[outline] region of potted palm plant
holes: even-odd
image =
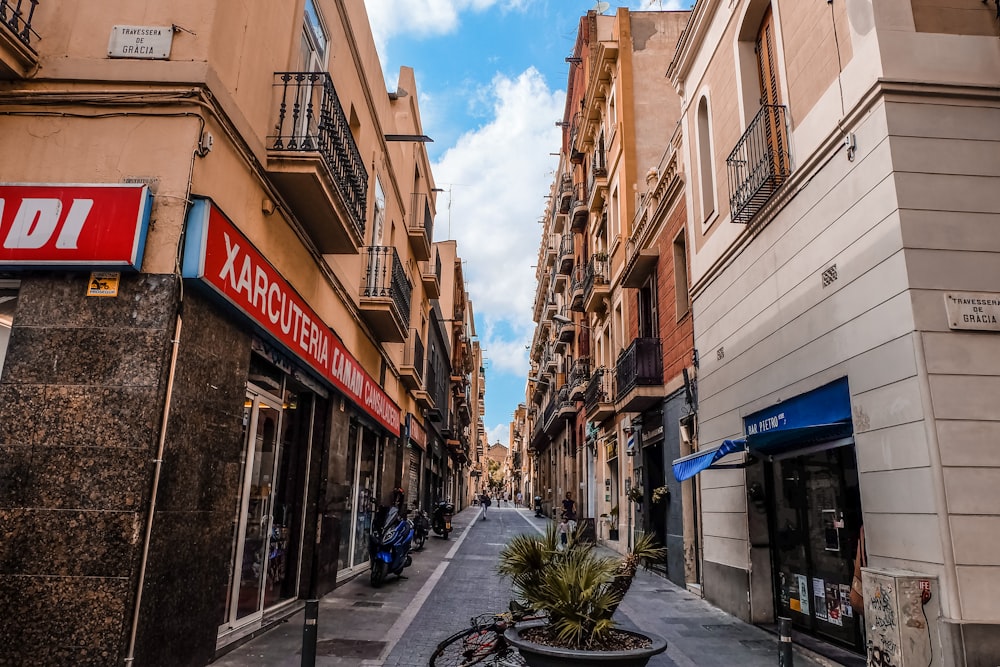
[[[567,547],[561,550],[555,527],[550,525],[544,537],[524,535],[514,537],[501,551],[497,570],[502,576],[510,578],[516,601],[544,614],[545,619],[521,624],[508,629],[505,634],[507,641],[517,648],[529,667],[548,667],[568,664],[595,666],[608,662],[629,667],[642,667],[653,656],[666,650],[666,641],[654,635],[619,629],[612,617],[629,589],[639,566],[649,560],[661,560],[665,555],[665,549],[654,544],[652,536],[640,535],[631,551],[622,557],[601,556],[593,544],[581,541],[579,530]]]

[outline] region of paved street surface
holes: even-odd
[[[547,519],[536,519],[531,511],[493,505],[483,521],[480,508],[469,508],[454,517],[454,532],[447,541],[432,534],[423,551],[414,554],[413,565],[405,570],[406,580],[390,576],[380,589],[372,589],[366,572],[336,589],[321,600],[318,627],[317,667],[356,666],[426,667],[437,642],[468,625],[472,616],[506,609],[510,596],[509,582],[500,579],[494,570],[498,553],[511,536],[543,529]],[[668,642],[667,652],[650,660],[650,667],[775,667],[778,663],[778,644],[776,636],[737,620],[660,576],[640,571],[616,618],[624,628],[643,630],[663,636]],[[304,615],[300,611],[278,626],[216,660],[212,665],[226,667],[299,667]],[[796,646],[795,667],[837,667],[840,663],[821,658]]]

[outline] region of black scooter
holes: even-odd
[[[535,517],[539,518],[543,517],[542,506],[542,496],[535,496],[534,501]]]
[[[436,502],[431,515],[431,527],[434,532],[447,540],[448,536],[452,529],[451,523],[454,512],[454,505],[446,500]]]
[[[423,510],[417,509],[414,513],[412,521],[414,528],[414,533],[413,542],[414,550],[422,550],[431,528],[430,519]]]

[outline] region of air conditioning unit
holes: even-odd
[[[937,577],[911,571],[894,569],[862,568],[862,577],[866,624],[868,665],[903,667],[930,667],[942,665],[942,647],[939,640],[938,623],[940,616],[939,591]]]

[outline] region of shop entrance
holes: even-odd
[[[231,578],[221,633],[259,626],[266,612],[297,598],[302,575],[301,552],[311,442],[324,431],[323,400],[316,393],[255,354],[251,362],[251,380],[248,384],[244,404],[242,474],[235,516],[231,558]]]
[[[861,629],[849,603],[857,543],[862,517],[854,445],[850,444],[765,463],[775,589],[775,606],[778,616],[789,617],[796,628],[809,634],[862,653]]]

